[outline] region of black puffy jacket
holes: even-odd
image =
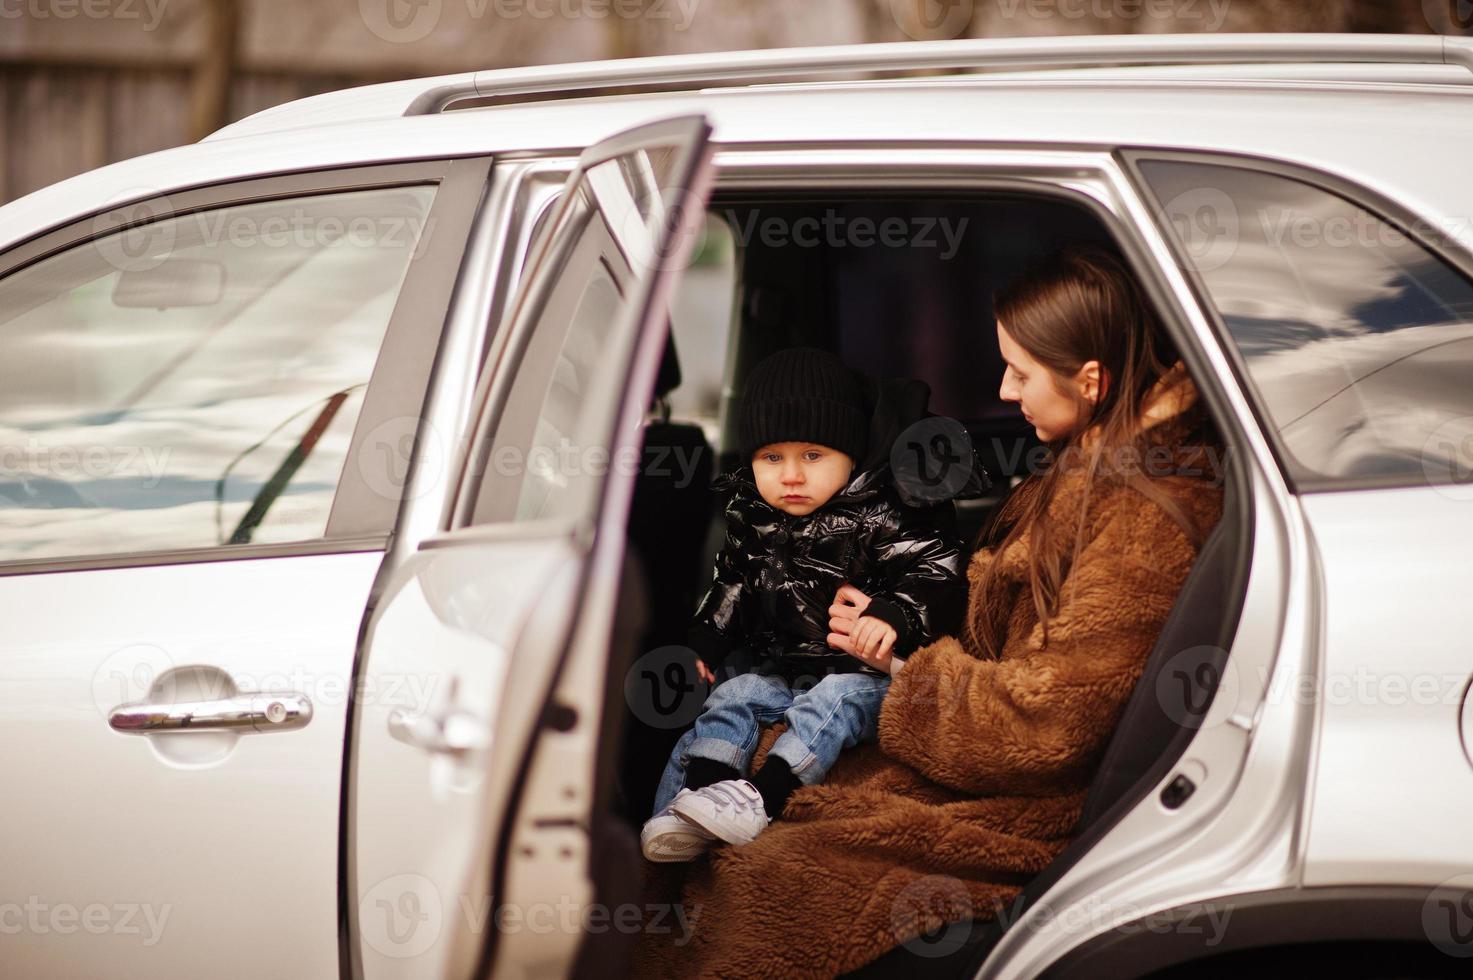
[[[715,563],[715,579],[702,600],[689,633],[689,645],[714,671],[738,645],[745,645],[760,661],[759,672],[780,674],[791,680],[834,672],[879,672],[828,643],[829,609],[839,586],[848,581],[872,598],[865,613],[887,621],[898,633],[893,653],[900,657],[958,628],[966,606],[966,560],[957,532],[953,502],[932,503],[909,491],[907,480],[896,480],[889,461],[897,437],[914,423],[933,416],[925,408],[930,388],[913,378],[876,381],[860,374],[871,415],[869,450],[844,487],[810,515],[792,516],[766,503],[758,490],[749,463],[721,476],[712,487],[719,496],[731,494],[725,508],[726,536]],[[968,453],[966,483],[954,497],[977,497],[992,485],[975,453]]]

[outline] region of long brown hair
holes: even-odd
[[[1116,484],[1132,487],[1160,505],[1184,530],[1194,543],[1200,543],[1200,532],[1171,495],[1156,485],[1158,480],[1128,462],[1147,450],[1149,438],[1141,423],[1149,391],[1178,360],[1174,344],[1121,260],[1098,246],[1073,245],[1045,257],[993,296],[994,313],[1011,338],[1047,369],[1056,390],[1075,399],[1082,422],[1069,436],[1047,443],[1050,460],[1043,472],[1030,474],[982,530],[978,544],[996,544],[995,555],[1030,530],[1029,577],[1033,602],[1047,644],[1048,622],[1059,608],[1061,585],[1084,544],[1085,516],[1091,491],[1098,485]],[[1011,599],[995,587],[996,560],[985,563],[968,628],[987,655],[998,659],[1005,639]],[[1065,562],[1065,538],[1043,518],[1064,473],[1078,466],[1086,467],[1073,548]],[[1099,360],[1101,374],[1098,398],[1092,403],[1068,382],[1088,360]],[[1198,402],[1189,414],[1196,424],[1209,423]],[[1082,437],[1093,429],[1088,449]]]

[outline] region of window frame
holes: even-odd
[[[399,417],[420,417],[467,241],[491,172],[492,157],[480,156],[274,174],[177,189],[116,203],[27,238],[0,254],[0,280],[49,258],[121,230],[221,208],[318,195],[433,184],[437,190],[377,353],[322,536],[297,542],[237,544],[0,560],[0,576],[386,550],[401,502],[370,489],[355,463],[374,428]]]
[[[1473,255],[1452,236],[1428,234],[1437,223],[1382,193],[1330,172],[1287,161],[1245,153],[1131,146],[1117,149],[1115,156],[1139,200],[1146,206],[1205,319],[1210,326],[1285,481],[1292,493],[1305,494],[1382,489],[1415,489],[1444,485],[1425,478],[1406,475],[1356,476],[1330,476],[1306,469],[1290,452],[1269,412],[1250,368],[1194,262],[1183,252],[1183,245],[1150,182],[1138,166],[1142,161],[1206,165],[1258,172],[1302,183],[1335,196],[1391,227],[1445,263],[1473,284]]]
[[[1220,339],[1195,320],[1194,297],[1183,294],[1166,273],[1165,259],[1149,241],[1157,231],[1136,210],[1137,201],[1146,201],[1124,176],[1115,144],[917,144],[901,148],[828,142],[782,145],[713,142],[716,172],[708,212],[721,200],[780,191],[817,194],[848,191],[991,197],[1000,193],[1028,198],[1042,197],[1076,205],[1094,217],[1110,235],[1150,301],[1162,317],[1232,452],[1239,457],[1261,459],[1252,449],[1262,427],[1252,413],[1255,402],[1232,388],[1213,358]],[[449,546],[458,542],[518,539],[534,534],[579,536],[590,531],[576,521],[471,523],[470,512],[477,488],[472,475],[475,449],[462,450],[452,471],[456,489],[448,496],[438,530],[416,543],[419,549]],[[479,427],[500,413],[487,406],[487,389],[506,353],[510,331],[505,312],[493,330],[474,399],[476,419],[468,430],[471,447],[484,437]],[[517,158],[544,169],[543,176],[570,173],[573,160],[566,151],[551,149]],[[539,259],[532,240],[520,266],[506,275],[505,288],[513,291]],[[1251,501],[1249,477],[1239,467],[1236,490]],[[539,211],[563,201],[556,188],[539,203]],[[1280,473],[1259,467],[1276,487]],[[734,323],[729,343],[736,343],[739,332]]]

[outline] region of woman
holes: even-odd
[[[841,757],[824,784],[798,789],[769,829],[749,845],[717,849],[708,864],[650,866],[652,901],[679,902],[693,932],[687,937],[648,928],[637,950],[634,975],[829,976],[853,970],[943,923],[996,916],[1069,843],[1099,757],[1206,535],[1221,515],[1221,444],[1169,339],[1117,259],[1096,248],[1069,248],[1036,267],[994,298],[999,344],[1007,364],[999,395],[1018,404],[1054,455],[1052,465],[1022,482],[986,531],[968,566],[969,604],[961,630],[913,652],[904,662],[855,652],[847,634],[869,599],[848,585],[834,600],[832,644],[893,673],[875,744],[858,746]],[[753,766],[759,766],[781,725],[766,730]]]

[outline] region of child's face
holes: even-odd
[[[820,444],[801,442],[784,442],[765,445],[754,452],[751,463],[757,486],[765,501],[775,508],[796,516],[808,515],[820,507],[848,483],[855,462],[847,454]]]

